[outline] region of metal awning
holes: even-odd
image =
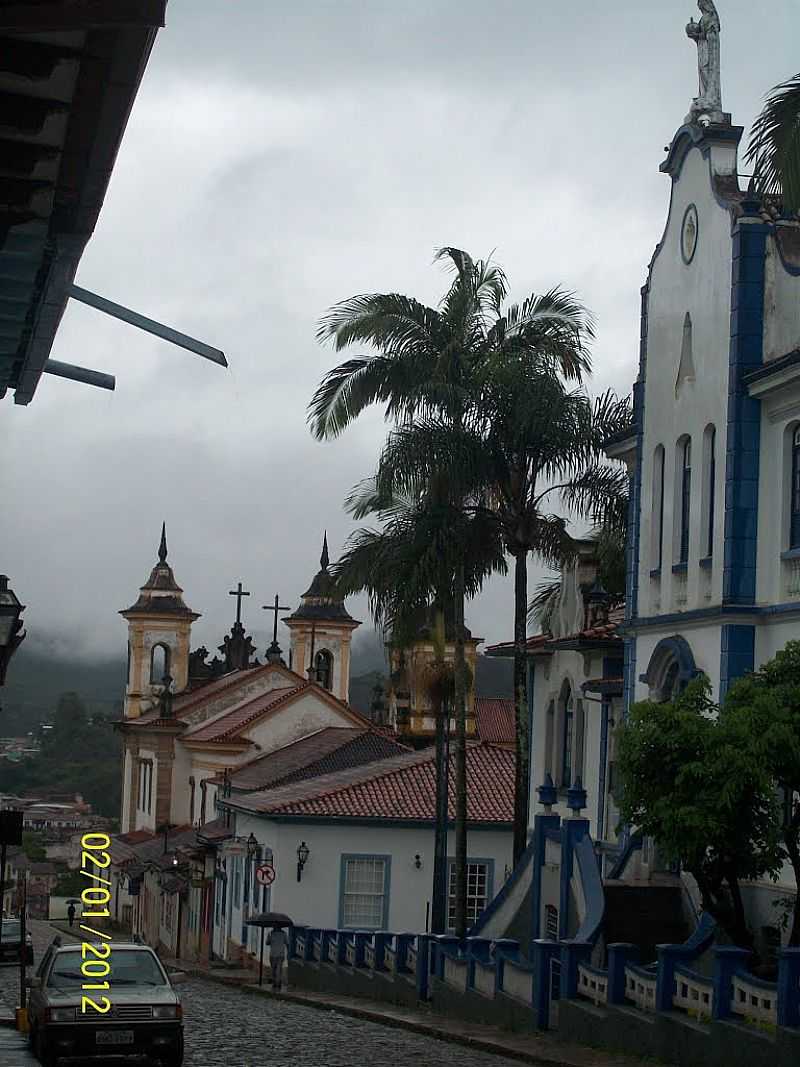
[[[96,224],[126,124],[159,27],[164,24],[166,0],[29,0],[0,6],[0,399],[11,388],[17,404],[29,404],[45,370],[112,388],[113,378],[62,363],[47,367],[55,335],[70,294],[84,301],[73,284],[80,258]],[[106,311],[226,365],[222,354],[180,335],[106,300]]]

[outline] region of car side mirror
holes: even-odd
[[[172,985],[181,984],[186,982],[188,977],[186,973],[182,971],[177,971],[169,974],[170,981]]]

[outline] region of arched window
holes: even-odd
[[[333,658],[329,651],[323,649],[316,653],[315,660],[315,674],[318,684],[329,690],[332,688]]]
[[[151,684],[161,684],[165,676],[169,673],[170,657],[170,652],[168,646],[161,644],[157,644],[153,646],[151,654],[151,661],[150,680]]]
[[[651,656],[646,672],[641,678],[649,686],[649,698],[657,703],[672,701],[684,690],[689,681],[699,673],[691,648],[685,639],[678,635],[660,640]]]
[[[792,438],[791,461],[791,488],[790,511],[790,543],[789,547],[793,549],[800,548],[800,425],[794,431]]]
[[[678,563],[687,563],[689,556],[690,513],[691,499],[691,439],[686,436],[679,445],[678,453],[680,461],[679,478],[679,514],[680,520],[678,552]]]
[[[704,465],[705,469],[704,480],[704,516],[705,520],[704,527],[705,537],[704,552],[706,559],[713,557],[715,493],[716,467],[716,434],[714,425],[710,425],[705,429],[704,440]]]
[[[651,563],[654,570],[660,570],[662,565],[663,540],[664,498],[664,464],[665,454],[663,445],[658,445],[655,450],[653,462],[652,499]]]
[[[565,683],[561,698],[562,730],[561,787],[566,789],[572,785],[574,741],[574,712],[571,689],[569,683]]]

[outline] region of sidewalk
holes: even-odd
[[[283,1000],[320,1010],[332,1011],[391,1027],[413,1031],[434,1038],[541,1067],[642,1067],[643,1062],[654,1063],[621,1054],[616,1054],[566,1042],[548,1033],[538,1032],[524,1034],[511,1032],[480,1024],[472,1024],[421,1009],[412,1009],[380,1002],[316,992],[297,991],[274,993],[269,987],[254,985],[252,972],[244,970],[199,968],[191,962],[164,959],[163,963],[197,977],[241,987],[243,993]]]

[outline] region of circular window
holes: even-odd
[[[684,213],[681,230],[681,252],[683,260],[688,265],[693,259],[697,246],[699,226],[697,209],[694,204],[690,204]]]

